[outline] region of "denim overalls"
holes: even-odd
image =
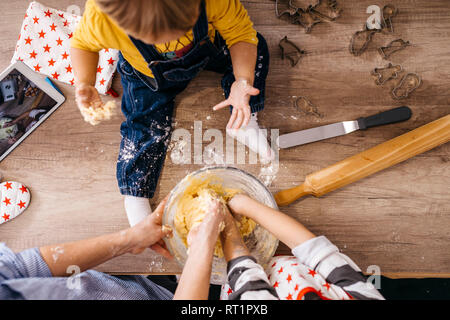
[[[203,69],[213,71],[224,74],[221,84],[226,98],[230,95],[231,84],[235,81],[229,51],[222,37],[216,32],[214,44],[208,35],[208,22],[204,3],[202,0],[200,15],[193,29],[194,40],[192,49],[181,57],[166,61],[154,47],[129,36],[147,62],[155,78],[148,77],[132,67],[120,54],[118,68],[123,88],[122,111],[126,118],[121,127],[122,138],[117,165],[117,178],[121,194],[149,198],[153,197],[161,170],[165,159],[167,147],[170,140],[172,115],[174,107],[174,98],[185,89],[189,82]],[[250,102],[252,113],[264,109],[264,100],[265,82],[268,71],[269,61],[269,55],[266,40],[258,33],[257,60],[256,64],[254,86],[260,90],[260,95],[251,97]]]

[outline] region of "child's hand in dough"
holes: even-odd
[[[229,129],[238,129],[242,126],[245,127],[249,122],[251,115],[251,109],[249,103],[251,96],[257,96],[260,92],[258,89],[249,84],[247,80],[243,79],[238,79],[232,84],[229,97],[225,100],[213,107],[214,111],[218,110],[227,106],[233,106],[232,114],[231,115],[227,127]]]
[[[239,220],[238,216],[247,216],[247,212],[251,210],[251,206],[250,201],[252,200],[249,196],[244,193],[239,193],[234,196],[228,201],[228,206],[230,209],[234,217],[238,220]]]
[[[86,84],[77,84],[75,91],[75,99],[78,106],[80,110],[91,107],[95,109],[96,108],[100,108],[103,104],[99,94],[97,90],[94,86]]]

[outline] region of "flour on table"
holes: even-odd
[[[270,186],[277,176],[278,169],[275,169],[274,165],[272,162],[269,164],[261,167],[260,171],[258,175],[258,179],[262,181],[265,186],[268,187]]]
[[[165,271],[165,269],[163,267],[164,258],[162,256],[158,255],[155,254],[152,261],[149,263],[148,267],[148,271],[151,272],[158,272]]]
[[[170,157],[173,163],[178,164],[189,164],[191,161],[189,151],[191,151],[186,148],[189,148],[186,141],[182,140],[178,140],[176,141],[172,141],[168,147],[168,151],[170,151]]]
[[[204,158],[203,160],[206,164],[210,164],[225,165],[224,156],[222,152],[217,152],[215,148],[207,146],[206,148],[205,146],[204,155],[203,153]]]

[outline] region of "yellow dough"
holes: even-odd
[[[116,105],[114,101],[107,101],[103,106],[99,108],[87,107],[80,107],[81,114],[83,115],[85,121],[91,123],[89,124],[95,125],[99,124],[102,120],[109,120],[111,117],[116,107]]]
[[[212,177],[203,181],[192,177],[190,183],[183,193],[177,206],[177,210],[174,219],[175,229],[187,248],[187,237],[191,229],[198,224],[202,222],[207,213],[212,199],[218,199],[225,204],[236,194],[241,191],[237,189],[225,188],[219,183],[211,183]],[[240,232],[243,237],[247,236],[252,232],[256,225],[254,221],[246,217],[242,217],[237,223]],[[220,258],[224,256],[220,240],[218,239],[215,249],[214,255]]]

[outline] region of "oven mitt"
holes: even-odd
[[[16,217],[26,210],[30,202],[31,197],[29,189],[21,183],[13,181],[7,181],[0,183],[0,197],[1,201],[0,208],[0,225]]]
[[[74,80],[73,67],[70,57],[70,40],[81,17],[67,12],[47,7],[37,2],[31,2],[26,12],[11,64],[19,60],[23,62],[34,71],[39,72],[48,76],[55,80],[61,81],[68,84],[74,85]],[[108,94],[119,56],[119,51],[114,49],[104,49],[99,52],[99,59],[97,69],[95,86],[99,93],[104,94]]]

